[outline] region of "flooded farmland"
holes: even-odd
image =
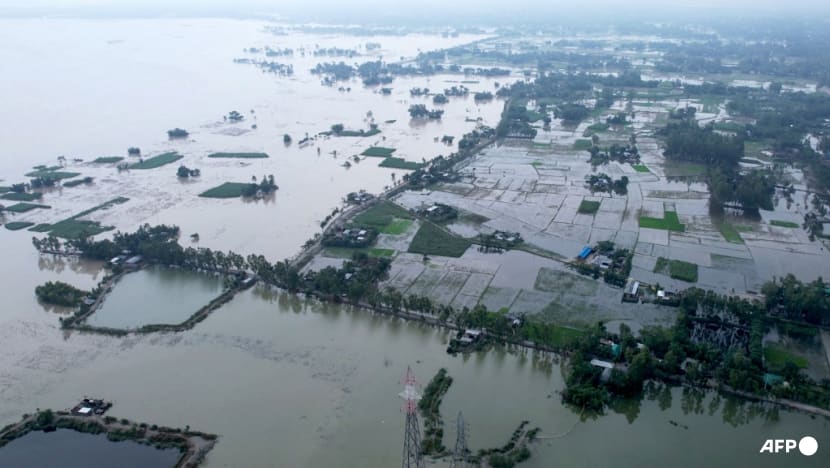
[[[4,307],[0,308],[0,427],[37,408],[64,408],[83,395],[100,395],[114,402],[118,416],[167,426],[199,428],[220,435],[204,466],[322,466],[385,467],[399,464],[404,422],[398,395],[404,370],[410,365],[423,385],[443,366],[455,380],[440,409],[447,424],[443,444],[453,446],[455,414],[464,411],[471,450],[502,446],[523,419],[542,429],[527,466],[657,466],[669,458],[678,467],[780,466],[781,459],[757,454],[765,439],[829,434],[828,420],[703,391],[653,385],[640,398],[619,400],[603,415],[589,416],[560,402],[564,383],[558,356],[503,347],[459,357],[445,353],[451,332],[343,306],[322,304],[261,286],[243,291],[189,331],[121,337],[65,332],[54,311],[38,303],[32,290],[45,281],[62,280],[89,291],[105,274],[102,263],[40,254],[31,246],[31,232],[2,229]],[[300,32],[275,36],[260,22],[217,20],[140,20],[109,22],[45,19],[0,21],[0,61],[21,64],[0,76],[0,96],[8,108],[0,117],[0,185],[15,183],[36,164],[53,164],[61,154],[70,160],[66,168],[95,178],[92,184],[45,191],[42,202],[50,206],[14,217],[31,223],[55,223],[121,195],[130,201],[89,214],[88,219],[128,232],[145,223],[180,225],[183,245],[266,255],[271,261],[294,256],[349,191],[380,192],[407,171],[379,167],[374,157],[343,166],[370,146],[393,147],[396,155],[414,163],[453,151],[439,139],[498,122],[503,101],[477,102],[470,97],[450,99],[442,121],[413,122],[406,111],[410,103],[432,103],[425,97],[410,97],[410,87],[445,88],[466,79],[473,90],[493,90],[498,79],[444,75],[396,79],[388,96],[353,79],[348,92],[325,86],[307,71],[326,57],[290,57],[296,75],[282,78],[233,61],[248,47],[353,47],[372,57],[411,59],[417,52],[482,39],[475,34],[444,38],[438,35],[372,37],[382,48],[368,52],[365,37]],[[656,141],[644,141],[650,173],[637,174],[628,166],[613,166],[637,185],[630,214],[622,198],[607,197],[594,218],[576,211],[587,190],[575,183],[590,172],[581,155],[566,151],[533,165],[541,155],[514,145],[488,149],[467,168],[482,175],[477,185],[446,187],[429,195],[480,215],[479,222],[458,221],[451,229],[470,238],[482,230],[519,229],[553,259],[515,250],[496,257],[470,248],[457,260],[404,253],[418,225],[378,243],[397,252],[388,284],[430,294],[461,307],[482,302],[495,311],[505,306],[576,326],[614,318],[637,326],[672,323],[676,313],[655,306],[619,304],[618,291],[567,272],[556,256],[570,256],[589,241],[612,239],[636,251],[634,269],[649,279],[659,255],[689,258],[703,267],[703,284],[724,290],[757,288],[757,267],[776,272],[808,265],[811,274],[826,268],[821,246],[804,244],[804,233],[765,225],[747,233],[745,246],[728,245],[706,219],[705,184],[666,183]],[[220,292],[223,279],[179,271],[148,269],[124,276],[89,320],[92,325],[123,327],[180,322]],[[90,164],[97,157],[125,154],[128,146],[139,146],[145,156],[177,150],[187,166],[201,169],[201,176],[183,181],[175,177],[175,164],[155,169],[119,171],[113,164]],[[638,230],[633,212],[661,215],[671,206],[711,242],[697,242],[673,233]],[[246,182],[272,173],[280,190],[258,200],[203,198],[198,194],[226,182]],[[368,137],[322,137],[302,148],[296,142],[339,123],[354,129],[376,124],[382,133]],[[787,458],[788,467],[827,467],[830,451],[811,457]],[[268,159],[215,159],[207,154],[227,151],[266,152]],[[572,145],[581,130],[556,130],[543,143]],[[16,442],[28,450],[61,433],[33,434]],[[395,201],[406,207],[419,207],[424,195],[406,192]],[[771,217],[794,220],[799,209],[781,204]],[[177,126],[190,130],[187,140],[168,141],[165,132]],[[245,123],[226,123],[222,117],[233,109],[245,113]],[[167,463],[168,452],[146,457],[142,466]],[[318,265],[343,261],[321,255]],[[529,179],[541,190],[525,190]],[[66,48],[67,38],[83,47]],[[105,75],[109,87],[95,85]]]

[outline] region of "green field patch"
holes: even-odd
[[[27,177],[48,179],[57,180],[67,179],[76,177],[82,174],[75,172],[58,171],[53,168],[46,168],[30,172],[25,174]]]
[[[382,132],[376,128],[375,129],[371,129],[367,131],[361,130],[356,131],[354,130],[344,130],[338,133],[332,133],[332,135],[342,137],[368,137],[376,135]]]
[[[5,186],[0,186],[0,194],[3,194],[11,191],[11,187]]]
[[[414,170],[420,169],[424,165],[421,163],[406,161],[405,159],[393,157],[390,156],[384,159],[379,165],[379,167],[393,168],[397,169]]]
[[[21,230],[29,227],[34,225],[34,223],[30,222],[20,222],[16,221],[14,222],[9,222],[5,224],[6,229],[14,231]]]
[[[680,260],[670,260],[660,256],[657,260],[654,270],[655,273],[668,274],[671,278],[693,283],[698,281],[698,265]]]
[[[787,363],[791,363],[798,367],[803,369],[808,367],[808,361],[805,357],[796,355],[777,345],[771,344],[767,344],[764,349],[765,362],[768,369],[775,371],[782,371]]]
[[[50,235],[67,239],[74,239],[92,236],[114,229],[112,226],[102,226],[97,221],[81,220],[79,218],[86,216],[96,211],[129,201],[129,198],[123,197],[118,197],[104,203],[83,211],[56,223],[50,225],[42,224],[35,227],[41,229],[35,232],[49,232]],[[46,226],[50,227],[46,231]]]
[[[397,150],[393,148],[379,147],[375,147],[373,146],[363,151],[361,154],[365,156],[372,157],[377,157],[388,158]]]
[[[63,187],[69,187],[69,188],[84,184],[87,184],[92,182],[92,178],[90,177],[86,177],[82,179],[71,180],[73,181],[67,181],[62,184]]]
[[[30,232],[37,232],[41,233],[48,232],[52,229],[52,225],[48,223],[40,223],[29,229]]]
[[[376,229],[380,232],[395,221],[396,219],[411,220],[412,216],[407,210],[389,201],[383,201],[375,204],[355,217],[352,221],[358,225],[369,227]]]
[[[135,163],[129,166],[130,169],[134,169],[143,170],[157,168],[167,164],[170,164],[183,158],[184,157],[176,152],[168,152],[149,158],[137,163]]]
[[[733,243],[740,244],[744,244],[744,240],[742,238],[738,229],[730,223],[725,221],[721,221],[718,225],[719,230],[726,241]]]
[[[99,157],[94,160],[93,163],[100,164],[107,164],[116,163],[121,161],[125,158],[118,156],[110,156],[106,157]]]
[[[219,152],[215,153],[208,154],[208,158],[229,158],[250,159],[254,159],[269,158],[268,154],[260,152]]]
[[[450,257],[459,257],[473,244],[470,240],[451,234],[433,223],[425,221],[421,225],[409,247],[408,252],[429,255],[434,255]]]
[[[610,125],[606,123],[594,123],[586,128],[586,129],[583,133],[583,137],[589,137],[593,134],[600,132],[607,131],[610,127]]]
[[[237,198],[242,196],[244,190],[252,184],[246,183],[227,182],[199,194],[200,197],[211,198]]]
[[[797,223],[787,221],[777,220],[772,220],[771,219],[770,224],[774,226],[789,228],[798,228],[801,226]]]
[[[399,219],[397,218],[385,226],[379,229],[379,232],[383,234],[395,235],[399,235],[405,233],[409,228],[412,225],[413,221],[409,219]]]
[[[591,148],[593,144],[591,140],[589,139],[578,139],[574,142],[573,147],[574,148],[572,149],[581,151],[583,150],[587,150]]]
[[[22,202],[6,207],[5,211],[16,213],[24,213],[36,209],[48,209],[52,207],[45,205]]]
[[[640,164],[632,164],[632,167],[636,172],[641,173],[646,173],[650,172],[650,171],[647,166]]]
[[[38,192],[24,193],[13,192],[9,192],[0,197],[0,198],[13,201],[31,201],[38,200],[42,198],[42,194]]]
[[[543,162],[539,161],[532,161],[534,162],[530,163],[533,167],[539,167],[543,165]]]
[[[685,232],[685,225],[680,223],[676,212],[670,211],[664,211],[664,218],[655,218],[643,216],[639,217],[639,226],[642,228],[660,229],[678,232]]]
[[[600,206],[601,202],[598,201],[582,200],[578,209],[578,212],[582,214],[595,214],[598,210]]]
[[[381,248],[353,248],[329,247],[323,250],[323,255],[327,257],[334,258],[352,259],[355,253],[364,253],[371,257],[380,258],[390,258],[394,256],[396,250]]]

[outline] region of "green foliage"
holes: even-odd
[[[415,162],[407,161],[401,158],[391,157],[391,156],[384,159],[379,165],[379,167],[383,167],[399,169],[412,170],[416,170],[422,168],[423,164]]]
[[[99,157],[94,160],[93,163],[99,164],[103,164],[116,163],[121,161],[125,158],[121,157],[115,156],[110,156],[108,157]]]
[[[470,240],[452,234],[429,221],[424,221],[412,241],[407,252],[429,255],[434,255],[452,257],[461,257],[471,244]]]
[[[397,150],[393,148],[379,147],[370,147],[363,151],[361,154],[365,156],[372,157],[379,157],[386,158],[391,157],[392,153],[393,153]]]
[[[680,223],[676,212],[670,211],[664,211],[664,218],[655,218],[643,216],[639,217],[639,226],[645,228],[660,229],[678,232],[685,232],[685,225]]]
[[[250,159],[254,159],[269,158],[269,154],[258,152],[219,152],[215,153],[208,154],[208,158],[227,158]]]
[[[70,181],[67,181],[62,184],[63,187],[74,187],[83,184],[88,184],[92,183],[93,179],[94,178],[87,176],[89,177],[85,177],[82,179],[78,179]]]
[[[723,220],[719,222],[718,221],[717,225],[722,236],[729,242],[739,244],[745,244],[738,230],[730,223],[724,220]]]
[[[667,274],[673,278],[689,282],[696,282],[698,278],[698,266],[695,264],[679,260],[669,260],[663,257],[659,257],[653,271],[657,273]]]
[[[73,178],[82,174],[75,172],[70,172],[58,171],[52,168],[47,168],[30,172],[24,175],[33,178],[39,178],[55,180],[59,180]]]
[[[589,149],[593,144],[591,140],[589,139],[577,139],[573,145],[573,149],[576,150],[581,151]]]
[[[16,213],[24,213],[36,209],[48,209],[52,207],[46,205],[26,203],[27,202],[21,202],[5,207],[5,211]]]
[[[42,198],[42,194],[38,192],[29,193],[21,192],[7,192],[0,198],[13,201],[26,201],[28,202],[38,200]]]
[[[167,131],[168,137],[172,139],[179,138],[185,138],[189,136],[189,132],[183,129],[179,128],[175,128]]]
[[[396,220],[411,220],[412,216],[408,211],[392,202],[384,200],[373,205],[353,218],[354,224],[367,227],[371,227],[383,232],[393,224]]]
[[[808,367],[808,361],[805,357],[796,355],[779,346],[772,344],[767,344],[764,349],[764,353],[765,363],[768,369],[773,372],[782,372],[787,364],[790,363],[801,369]]]
[[[633,164],[632,167],[636,172],[642,173],[646,173],[650,172],[650,171],[647,166],[640,164]]]
[[[453,381],[452,377],[449,376],[445,368],[441,368],[425,388],[421,399],[418,403],[418,407],[424,418],[424,438],[422,442],[422,451],[425,455],[442,453],[445,449],[442,443],[443,433],[443,423],[440,412],[440,407],[443,397],[449,389]]]
[[[578,209],[578,212],[582,214],[595,214],[598,210],[600,206],[601,202],[598,201],[582,200]]]
[[[35,288],[35,293],[39,300],[46,303],[69,307],[74,307],[79,305],[84,297],[88,295],[88,292],[79,289],[69,284],[58,281],[54,282],[50,281]]]
[[[787,221],[777,220],[772,220],[771,219],[770,224],[774,226],[789,228],[798,228],[801,226],[797,223]]]
[[[101,209],[105,209],[117,204],[122,204],[130,200],[125,197],[118,197],[104,203],[83,211],[77,214],[53,224],[49,225],[48,231],[36,231],[39,232],[49,232],[51,236],[59,237],[67,239],[76,239],[96,235],[114,228],[113,227],[101,226],[99,222],[94,221],[80,220],[79,218],[90,214]],[[41,228],[46,229],[45,225]]]
[[[12,231],[21,230],[29,227],[34,225],[34,223],[30,222],[24,222],[12,221],[14,222],[9,222],[5,224],[5,228]]]
[[[201,193],[199,196],[207,198],[237,198],[243,195],[244,191],[252,185],[256,186],[256,184],[244,183],[227,182]]]
[[[151,169],[160,167],[164,165],[172,163],[183,158],[184,157],[176,152],[167,152],[144,160],[129,166],[130,169],[143,170]]]

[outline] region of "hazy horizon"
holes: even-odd
[[[492,22],[502,24],[509,23],[575,20],[582,22],[605,21],[610,15],[615,19],[682,20],[720,20],[722,14],[741,12],[741,18],[762,16],[773,17],[789,16],[821,21],[827,20],[816,17],[815,12],[830,11],[830,2],[815,0],[796,0],[784,3],[778,0],[734,0],[727,3],[711,0],[680,0],[669,3],[656,0],[637,0],[623,3],[612,0],[561,1],[518,0],[505,4],[484,4],[470,0],[437,1],[433,0],[382,6],[368,0],[356,0],[345,3],[331,0],[311,0],[300,3],[283,0],[241,0],[234,2],[223,0],[127,0],[123,1],[103,0],[14,0],[0,3],[0,17],[43,16],[105,17],[214,16],[280,18],[291,20],[362,23],[385,21],[395,22],[424,20],[433,23],[449,23]]]

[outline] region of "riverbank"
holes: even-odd
[[[77,416],[64,411],[43,410],[31,415],[25,415],[20,422],[12,424],[0,430],[0,448],[17,439],[21,438],[34,431],[52,432],[58,429],[66,429],[89,434],[105,434],[110,441],[131,441],[161,449],[178,449],[182,454],[174,468],[193,468],[199,466],[217,442],[217,435],[177,428],[172,428],[133,422],[108,416]]]

